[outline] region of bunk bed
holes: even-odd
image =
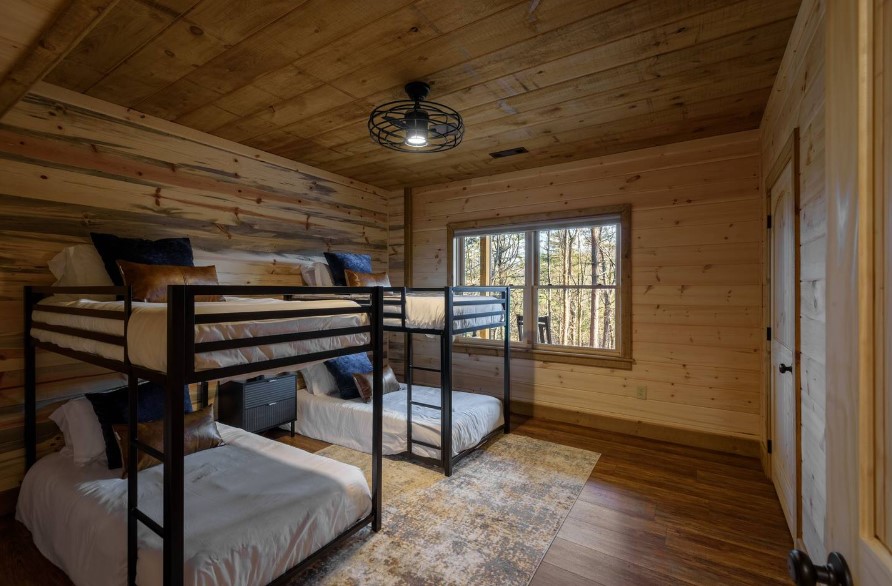
[[[464,286],[439,288],[384,287],[383,307],[384,331],[404,333],[406,337],[406,381],[398,391],[385,393],[383,423],[383,450],[386,455],[407,453],[408,459],[442,469],[446,476],[451,476],[454,465],[502,432],[510,432],[510,404],[509,287]],[[338,396],[311,393],[307,388],[297,391],[297,433],[364,452],[371,451],[364,430],[368,428],[370,414],[368,405],[360,399],[344,399]],[[453,335],[496,329],[503,334],[503,400],[491,396],[453,390],[452,367]],[[436,336],[440,338],[440,369],[413,364],[413,334]],[[440,388],[415,385],[412,374],[416,370],[440,373]],[[302,292],[293,298],[308,300],[321,297]]]
[[[408,458],[441,468],[446,476],[451,476],[454,466],[460,461],[502,431],[507,434],[510,430],[510,288],[491,286],[449,286],[442,288],[422,288],[384,287],[384,330],[405,334],[406,443]],[[454,336],[463,334],[496,330],[502,332],[503,375],[502,428],[491,429],[472,446],[455,452],[453,448],[453,419],[454,415],[453,392],[453,360]],[[414,365],[413,337],[416,333],[440,337],[440,368]],[[439,404],[417,400],[413,395],[413,375],[416,370],[439,373],[440,377]],[[417,438],[413,432],[416,408],[436,411],[440,414],[439,445]],[[415,446],[440,453],[438,458],[416,453]],[[425,387],[423,391],[428,398],[432,389]]]
[[[24,287],[25,432],[26,467],[31,469],[37,461],[36,349],[44,349],[124,374],[128,381],[130,422],[137,421],[138,380],[143,379],[165,385],[162,452],[140,441],[136,425],[129,425],[128,470],[137,470],[137,452],[147,453],[162,462],[162,466],[126,476],[127,533],[127,582],[136,584],[139,523],[161,539],[160,576],[166,586],[184,583],[185,515],[184,417],[182,395],[185,385],[199,383],[203,391],[203,402],[207,404],[207,382],[266,371],[274,371],[364,351],[373,353],[372,432],[372,479],[368,511],[357,519],[348,519],[346,528],[317,548],[306,551],[270,583],[285,584],[320,557],[365,526],[381,529],[383,352],[383,290],[379,287],[353,288],[322,288],[257,286],[169,285],[166,304],[147,304],[132,302],[130,287]],[[161,524],[138,506],[140,476],[150,477],[159,476],[144,489],[161,493]],[[116,296],[123,301],[90,302],[52,301],[53,295]],[[342,299],[336,303],[288,302],[289,295],[312,293]],[[232,428],[220,427],[233,444],[250,444],[252,440]],[[242,303],[203,303],[196,298],[240,296]],[[293,539],[303,539],[303,529],[297,528]],[[270,457],[285,466],[285,457]],[[312,469],[312,461],[301,464]],[[287,301],[270,301],[274,296]],[[253,296],[266,299],[249,301]]]

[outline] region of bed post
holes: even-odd
[[[373,386],[372,401],[373,405],[372,472],[372,508],[373,518],[372,527],[375,532],[380,531],[382,524],[382,501],[383,407],[384,330],[383,309],[384,305],[383,287],[376,287],[373,292],[370,317],[372,322],[373,366]]]
[[[31,337],[32,314],[34,299],[34,294],[31,286],[24,286],[24,329],[23,333],[24,373],[24,431],[26,466],[26,471],[36,462],[37,448],[36,395],[36,348]]]
[[[137,468],[137,431],[138,379],[130,367],[127,374],[128,380],[128,395],[129,399],[128,412],[128,436],[126,440],[129,444],[127,467],[128,472],[128,492],[127,501],[128,515],[127,538],[128,564],[128,585],[136,586],[136,573],[138,557],[138,520],[137,516],[138,504],[138,474],[135,472]]]
[[[194,337],[194,321],[187,323],[187,305],[194,302],[186,293],[187,286],[183,285],[168,286],[167,367],[165,401],[163,483],[163,577],[165,586],[179,586],[183,585],[184,567],[184,419],[183,393],[186,382],[186,360],[194,360],[194,354],[186,346],[187,328],[191,328]]]
[[[130,317],[132,310],[132,287],[128,286],[124,302],[125,319],[124,324],[124,357],[128,386],[128,437],[123,440],[128,443],[129,448],[126,468],[129,472],[127,479],[128,484],[127,505],[128,515],[127,522],[128,586],[136,586],[136,573],[138,558],[138,474],[136,474],[138,457],[137,451],[138,395],[138,379],[133,370],[129,357],[128,330]]]
[[[510,286],[505,289],[504,296],[505,301],[504,308],[504,346],[503,383],[503,410],[504,426],[503,430],[505,434],[510,433],[510,416],[511,416],[510,403],[511,399],[510,394],[510,319],[511,314],[510,309]]]
[[[404,353],[405,375],[407,394],[407,448],[412,455],[412,395],[413,373],[413,360],[412,337],[411,331],[405,331],[405,346]]]
[[[452,287],[447,286],[444,290],[444,327],[441,337],[441,448],[441,460],[445,476],[451,477],[453,464],[452,443],[452,340],[454,304]]]

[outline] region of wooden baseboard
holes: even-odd
[[[19,488],[17,487],[0,492],[0,516],[5,516],[14,514],[19,492]]]
[[[583,412],[572,411],[549,406],[536,405],[529,402],[511,401],[512,412],[526,416],[574,424],[586,427],[700,448],[758,458],[761,452],[759,440],[734,437],[694,430],[689,430]]]

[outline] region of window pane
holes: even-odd
[[[616,348],[617,307],[616,306],[616,289],[584,289],[550,288],[539,288],[538,307],[537,341],[541,344],[548,344],[612,350]]]
[[[539,245],[539,284],[546,285],[590,286],[594,284],[616,285],[618,223],[587,227],[566,228],[551,230],[542,230],[538,231]]]
[[[461,284],[470,286],[483,285],[514,285],[511,291],[510,326],[511,340],[519,341],[521,333],[517,326],[516,316],[523,314],[526,261],[526,235],[522,232],[512,233],[462,237],[462,253],[463,265],[459,268]],[[503,330],[470,332],[464,336],[499,340],[503,339]],[[485,252],[481,259],[481,250]]]
[[[459,279],[460,284],[468,286],[479,286],[481,281],[480,266],[480,236],[462,237],[462,242],[463,262],[462,267],[463,271]]]
[[[526,242],[524,233],[507,233],[493,235],[485,237],[489,242],[490,261],[489,282],[485,284],[496,285],[511,285],[520,286],[525,283],[525,271],[526,261],[525,246]]]
[[[522,340],[522,333],[518,328],[516,316],[523,314],[523,308],[526,261],[526,235],[522,232],[491,235],[487,237],[490,254],[490,276],[488,284],[493,285],[513,285],[510,295],[510,312],[515,318],[511,320],[510,327],[511,339],[517,341]],[[503,331],[493,331],[490,335],[491,339],[503,339]]]

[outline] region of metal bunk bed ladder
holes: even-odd
[[[454,465],[470,453],[493,437],[497,431],[487,435],[479,444],[454,456],[452,454],[452,392],[453,388],[452,369],[453,337],[459,334],[489,329],[504,328],[503,402],[504,433],[510,433],[510,319],[510,287],[448,287],[443,288],[444,296],[444,322],[442,330],[413,330],[406,327],[406,288],[401,288],[401,301],[392,301],[393,306],[399,303],[401,312],[384,316],[401,318],[401,329],[405,331],[405,353],[407,397],[407,451],[410,458],[425,461],[436,461],[430,458],[423,458],[416,455],[413,450],[414,444],[440,451],[439,465],[447,477],[452,475]],[[440,446],[412,438],[413,425],[412,416],[414,405],[440,411],[441,425]],[[412,337],[413,333],[426,333],[440,336],[440,369],[414,365]],[[413,375],[415,370],[440,373],[441,402],[439,406],[412,400]],[[492,305],[496,303],[501,306],[501,310],[455,315],[455,306]],[[461,321],[494,317],[499,315],[500,321],[456,328],[455,323]],[[464,293],[500,293],[500,300],[474,298]]]

